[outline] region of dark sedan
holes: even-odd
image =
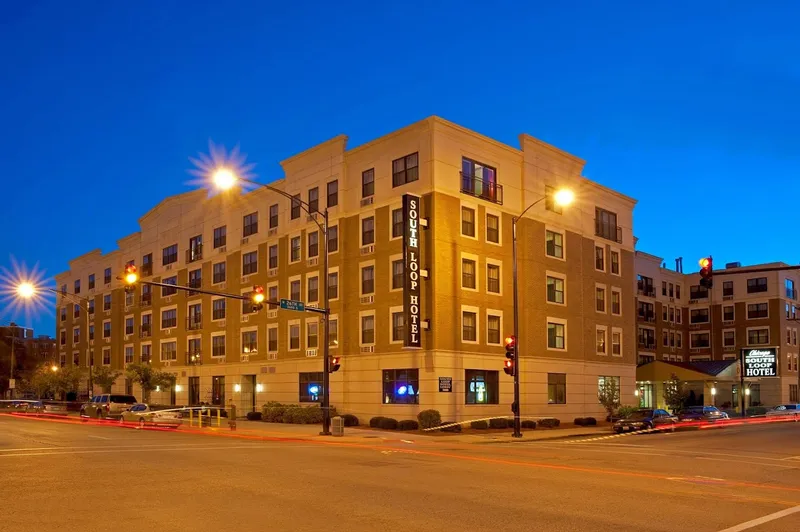
[[[721,411],[716,406],[691,406],[681,411],[678,416],[680,421],[705,421],[712,422],[730,418],[727,414]]]
[[[673,430],[678,419],[665,410],[659,409],[638,409],[629,416],[614,423],[613,430],[618,434],[631,431],[656,430],[662,430],[664,429]]]

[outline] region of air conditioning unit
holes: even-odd
[[[111,342],[111,339],[107,337],[105,337],[104,340],[104,342],[108,344],[109,343]]]
[[[723,296],[723,299],[724,301],[728,301],[733,300],[734,296],[730,295],[731,296]]]
[[[132,335],[127,334],[125,335],[124,336],[124,340],[126,341],[130,340],[131,336]]]
[[[218,253],[225,253],[227,250],[226,246],[222,246],[218,248],[217,249]]]
[[[272,228],[268,230],[268,236],[275,236],[277,233],[277,228]]]
[[[217,321],[218,326],[223,327],[227,326],[226,325],[226,320],[222,319],[224,320],[221,320]]]
[[[240,284],[249,284],[249,281],[251,276],[249,275],[241,277]]]
[[[315,216],[313,215],[308,215],[307,218],[307,222],[311,222],[315,221]]]
[[[269,319],[273,319],[278,317],[278,311],[276,310],[268,310],[267,315],[267,316]]]
[[[106,310],[105,312],[104,310],[104,315],[108,317],[109,316],[111,316],[112,311],[110,310]]]
[[[306,352],[306,356],[309,357],[316,357],[317,355],[317,349],[307,349]]]
[[[169,271],[170,270],[172,270],[173,266],[172,264],[169,264],[165,266],[165,269]]]
[[[361,199],[360,203],[361,207],[372,205],[374,202],[374,196],[372,196]]]
[[[360,253],[361,255],[365,255],[370,254],[374,252],[374,244],[369,244],[371,245],[364,246],[360,248]]]
[[[250,355],[248,354],[242,354],[240,357],[240,361],[243,362],[249,362],[249,359]]]
[[[241,322],[248,322],[249,320],[249,315],[242,315],[241,318]]]
[[[94,340],[90,340],[89,343],[90,346],[94,346]]]
[[[723,320],[723,325],[731,325],[735,323],[735,321],[733,320]]]
[[[318,257],[314,257],[307,260],[307,266],[310,267],[317,266],[319,261]]]
[[[164,299],[164,303],[171,303],[172,301],[173,296],[167,296],[162,299]]]
[[[221,357],[216,357],[217,362],[220,363],[224,363],[226,361],[225,356],[219,356]]]
[[[370,304],[374,303],[374,295],[367,295],[369,296],[364,296],[360,297],[360,303],[363,304]]]
[[[268,360],[277,360],[278,356],[278,353],[276,352],[268,352]]]
[[[374,353],[374,345],[369,345],[371,346],[363,346],[360,348],[360,352],[363,353]]]
[[[244,245],[248,243],[249,241],[249,237],[245,237],[241,239],[241,245]]]
[[[172,330],[171,328],[166,328],[168,329],[164,329],[163,332],[166,335],[170,335]]]
[[[278,275],[278,269],[272,269],[268,270],[268,277],[273,277]]]
[[[675,298],[674,297],[670,297],[669,300],[670,303],[674,303],[675,302]]]
[[[163,361],[162,363],[164,367],[168,367],[171,366],[172,362],[170,361]]]
[[[690,299],[689,302],[689,304],[697,304],[698,302],[698,300],[696,299]]]

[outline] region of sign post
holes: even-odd
[[[290,310],[302,312],[306,311],[304,302],[287,299],[280,299],[280,308],[286,310]]]

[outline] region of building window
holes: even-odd
[[[462,207],[461,212],[461,231],[463,235],[471,237],[475,237],[475,210],[471,208],[466,207]]]
[[[548,230],[546,232],[546,255],[560,259],[564,259],[563,240],[563,234]]]
[[[290,299],[297,301],[301,299],[301,284],[300,280],[294,280],[290,282]]]
[[[392,223],[391,234],[391,238],[398,238],[403,236],[404,227],[403,224],[403,214],[402,209],[395,209],[391,211]]]
[[[171,341],[169,342],[165,342],[161,344],[160,361],[172,361],[177,360],[177,341]]]
[[[309,233],[308,234],[308,244],[307,257],[310,258],[317,257],[319,254],[319,231],[314,231]]]
[[[328,296],[329,300],[334,300],[338,298],[338,272],[332,272],[328,274]]]
[[[75,319],[79,318],[80,314],[80,305],[76,304],[74,304],[73,307],[74,311],[73,312],[73,316]]]
[[[279,204],[274,204],[269,207],[269,229],[277,229],[279,222]]]
[[[682,333],[678,332],[677,334],[676,332],[676,348],[682,348]]]
[[[301,236],[291,237],[290,246],[290,262],[298,262],[301,258]]]
[[[418,153],[413,153],[401,158],[394,160],[392,164],[393,170],[393,187],[397,187],[412,182],[417,181],[419,177],[418,166]]]
[[[747,293],[752,293],[765,292],[768,290],[767,279],[766,277],[761,277],[759,278],[753,278],[747,279]]]
[[[109,285],[111,282],[112,272],[111,268],[105,268],[104,273],[104,284]],[[174,261],[177,261],[177,244],[171,247],[174,247]],[[62,294],[66,293],[66,284],[62,289]],[[164,250],[169,249],[168,247]]]
[[[67,317],[67,311],[66,307],[61,307],[60,312],[60,321],[66,321]]]
[[[111,310],[112,302],[112,298],[111,294],[105,294],[103,297],[103,311],[107,311]]]
[[[550,276],[547,276],[547,301],[553,303],[560,304],[564,304],[564,287],[565,283],[564,279]]]
[[[499,243],[499,217],[495,215],[487,213],[486,218],[486,238],[487,242]]]
[[[152,274],[152,270],[153,262],[152,253],[147,253],[149,254],[144,255],[142,259],[142,265],[141,276],[148,276]]]
[[[308,209],[309,213],[314,213],[318,212],[319,200],[319,192],[318,187],[314,187],[308,190]]]
[[[225,319],[226,315],[226,299],[214,299],[212,302],[212,320],[218,320]]]
[[[708,299],[708,288],[700,285],[691,285],[690,288],[690,299],[694,300],[699,299]]]
[[[134,318],[132,317],[126,317],[125,322],[125,335],[132,335],[134,332]]]
[[[226,281],[226,262],[221,262],[213,264],[212,271],[212,280],[214,284],[222,283]]]
[[[361,344],[366,345],[370,345],[375,343],[374,326],[374,315],[366,315],[361,317]]]
[[[102,364],[105,365],[110,365],[111,363],[111,349],[109,348],[103,348],[102,353]],[[64,365],[62,362],[62,366]]]
[[[338,344],[338,319],[329,319],[328,328],[328,340],[330,347],[335,348]]]
[[[501,324],[501,317],[497,315],[487,314],[487,344],[500,345],[501,341],[501,334],[500,330]]]
[[[168,287],[162,286],[162,297],[166,297],[171,296],[177,293],[177,288],[172,287]],[[177,284],[177,275],[169,278],[163,279],[164,284],[176,286]]]
[[[149,344],[145,344],[141,346],[141,363],[150,363],[152,359],[151,352],[153,347]]]
[[[278,327],[271,327],[267,329],[268,352],[273,352],[273,353],[278,351]]]
[[[690,348],[706,348],[710,346],[710,337],[709,333],[692,333],[690,336]]]
[[[462,288],[476,289],[476,277],[475,272],[476,266],[476,262],[473,260],[465,258],[462,258]]]
[[[269,246],[268,253],[268,269],[278,269],[278,244]]]
[[[399,342],[403,341],[404,335],[404,316],[403,312],[393,312],[391,318],[392,316],[392,342]]]
[[[605,271],[605,248],[601,246],[595,246],[595,269],[599,271]]]
[[[723,281],[723,296],[728,297],[730,297],[734,295],[733,281]]]
[[[362,219],[361,224],[361,242],[363,246],[374,244],[374,217],[370,216]]]
[[[419,369],[396,369],[396,370],[383,370],[383,400],[384,404],[419,404]]]
[[[709,308],[702,308],[700,309],[692,309],[690,312],[690,324],[709,323]]]
[[[765,345],[769,343],[769,328],[761,328],[759,329],[751,329],[747,331],[748,337],[748,345]]]
[[[127,364],[132,364],[134,361],[134,347],[132,346],[125,346],[124,351],[124,362],[127,366]],[[75,365],[78,365],[76,361]]]
[[[612,333],[612,355],[617,356],[621,356],[622,332],[614,330]]]
[[[296,350],[300,349],[300,324],[291,324],[289,327],[289,350]]]
[[[735,346],[735,330],[728,330],[723,332],[723,346],[730,347]]]
[[[299,402],[303,403],[314,402],[319,402],[323,392],[323,372],[303,372],[299,374]]]
[[[565,350],[565,324],[562,323],[548,322],[547,326],[548,344],[549,349]]]
[[[72,343],[75,344],[79,343],[80,339],[80,328],[74,328],[73,331],[73,339]]]
[[[602,287],[596,287],[596,311],[601,312],[606,312],[606,289]]]
[[[733,304],[728,306],[724,306],[723,309],[723,321],[734,321],[734,308]]]
[[[243,237],[247,237],[252,235],[258,233],[258,211],[245,215],[243,218]]]
[[[465,369],[466,394],[465,401],[466,404],[499,404],[499,371]]]
[[[607,330],[599,328],[596,331],[596,352],[599,354],[606,355],[607,353],[606,349],[607,349],[606,343],[607,339]]]
[[[338,251],[338,226],[332,226],[327,229],[327,250],[329,254]]]
[[[277,284],[268,287],[268,299],[271,301],[278,301],[279,297],[278,292],[278,288]],[[269,309],[277,309],[277,304],[270,303],[268,306]]]
[[[258,349],[257,342],[257,331],[242,331],[241,341],[242,353],[247,354],[253,353],[257,353]]]
[[[611,273],[616,275],[620,275],[619,251],[611,250],[610,253],[610,259]]]
[[[548,373],[548,404],[566,404],[566,374],[562,373]]]
[[[612,289],[611,294],[611,313],[614,315],[621,315],[621,292],[617,290]]]
[[[469,342],[477,342],[477,313],[470,311],[462,311],[462,341]]]
[[[88,289],[91,290],[95,288],[95,274],[90,274],[88,277]]]
[[[225,335],[218,335],[216,336],[212,336],[212,357],[225,357]]]
[[[374,169],[370,169],[362,172],[362,198],[370,197],[374,195]]]
[[[747,315],[748,319],[767,318],[768,316],[768,303],[757,303],[753,304],[747,304]]]
[[[300,218],[301,210],[301,201],[300,196],[301,195],[297,194],[292,197],[291,201],[290,218],[293,220]]]
[[[79,294],[81,289],[81,286],[80,279],[76,279],[74,282],[74,294]]]
[[[595,208],[595,235],[614,242],[621,242],[622,238],[621,231],[617,224],[617,214],[598,207]]]
[[[374,266],[367,266],[362,268],[361,269],[361,291],[362,295],[374,294]]]
[[[319,297],[319,281],[317,276],[307,278],[307,302],[312,303],[318,301]]]
[[[396,260],[392,262],[392,289],[399,289],[403,288],[404,284],[404,263],[402,259],[400,260]]]
[[[487,264],[487,292],[499,294],[500,292],[500,266],[493,264]]]
[[[163,310],[161,318],[161,328],[164,329],[173,328],[177,326],[177,309],[171,309],[169,310]]]
[[[333,207],[338,205],[338,180],[334,180],[327,183],[327,200],[326,205],[328,208]]]
[[[793,280],[789,279],[785,279],[785,293],[787,298],[793,299],[797,299],[797,293],[795,289],[795,284]]]
[[[617,400],[619,400],[620,386],[620,376],[598,376],[598,392],[602,393],[606,387],[607,382],[611,386],[616,390]]]
[[[172,264],[177,262],[178,258],[178,244],[173,244],[173,245],[163,248],[162,253],[162,265],[167,265]],[[108,270],[108,280],[106,284],[110,283],[110,270]]]
[[[545,206],[546,210],[550,211],[556,214],[563,214],[563,207],[556,202],[555,197],[556,191],[555,187],[547,185],[545,187]]]
[[[61,329],[59,339],[60,337],[60,341],[59,342],[61,346],[66,345],[66,331]]]

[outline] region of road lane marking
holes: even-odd
[[[103,445],[102,448],[107,449],[117,449],[121,450],[133,448],[149,448],[174,446],[178,446],[183,448],[188,447],[203,446],[208,444],[202,443],[159,443],[157,444],[140,444],[118,445]],[[11,453],[21,451],[34,451],[41,450],[45,451],[62,450],[87,449],[96,449],[101,445],[83,446],[66,446],[64,447],[56,445],[47,447],[19,448],[0,449],[0,453],[10,452]]]
[[[800,512],[800,505],[783,510],[749,521],[748,521],[720,531],[721,532],[739,532],[753,528],[772,521],[786,517],[795,513]]]
[[[800,456],[796,457],[780,458],[775,458],[763,456],[726,453],[675,449],[665,446],[660,447],[656,446],[648,447],[658,449],[671,455],[676,453],[687,454],[693,456],[699,455],[722,456],[736,458],[742,458],[760,460],[765,460],[782,462],[788,460],[800,460]],[[622,446],[621,444],[601,443],[590,443],[580,444],[576,443],[569,446],[570,447],[578,446],[583,451],[591,448],[598,451],[612,447]],[[549,445],[555,446],[562,442],[544,441],[536,447],[545,447]],[[566,447],[559,446],[558,449],[565,449]],[[606,452],[614,452],[612,449]]]
[[[88,438],[90,438],[104,440],[112,440],[112,438],[105,437],[101,436],[92,435],[88,435]]]
[[[797,466],[784,465],[764,462],[759,462],[743,460],[735,460],[724,458],[718,458],[702,456],[699,456],[695,459],[702,460],[717,461],[737,463],[744,463],[761,466],[773,467],[777,467],[787,469],[798,469]]]
[[[145,449],[135,448],[126,449],[123,451],[127,453],[134,452],[182,451],[207,450],[235,449],[240,448],[263,448],[261,445],[245,444],[243,445],[213,446],[201,447],[179,447],[149,448]],[[95,450],[84,450],[64,451],[13,453],[0,455],[1,458],[40,456],[59,455],[86,454],[98,454],[117,453],[124,450],[116,449],[97,449]]]

